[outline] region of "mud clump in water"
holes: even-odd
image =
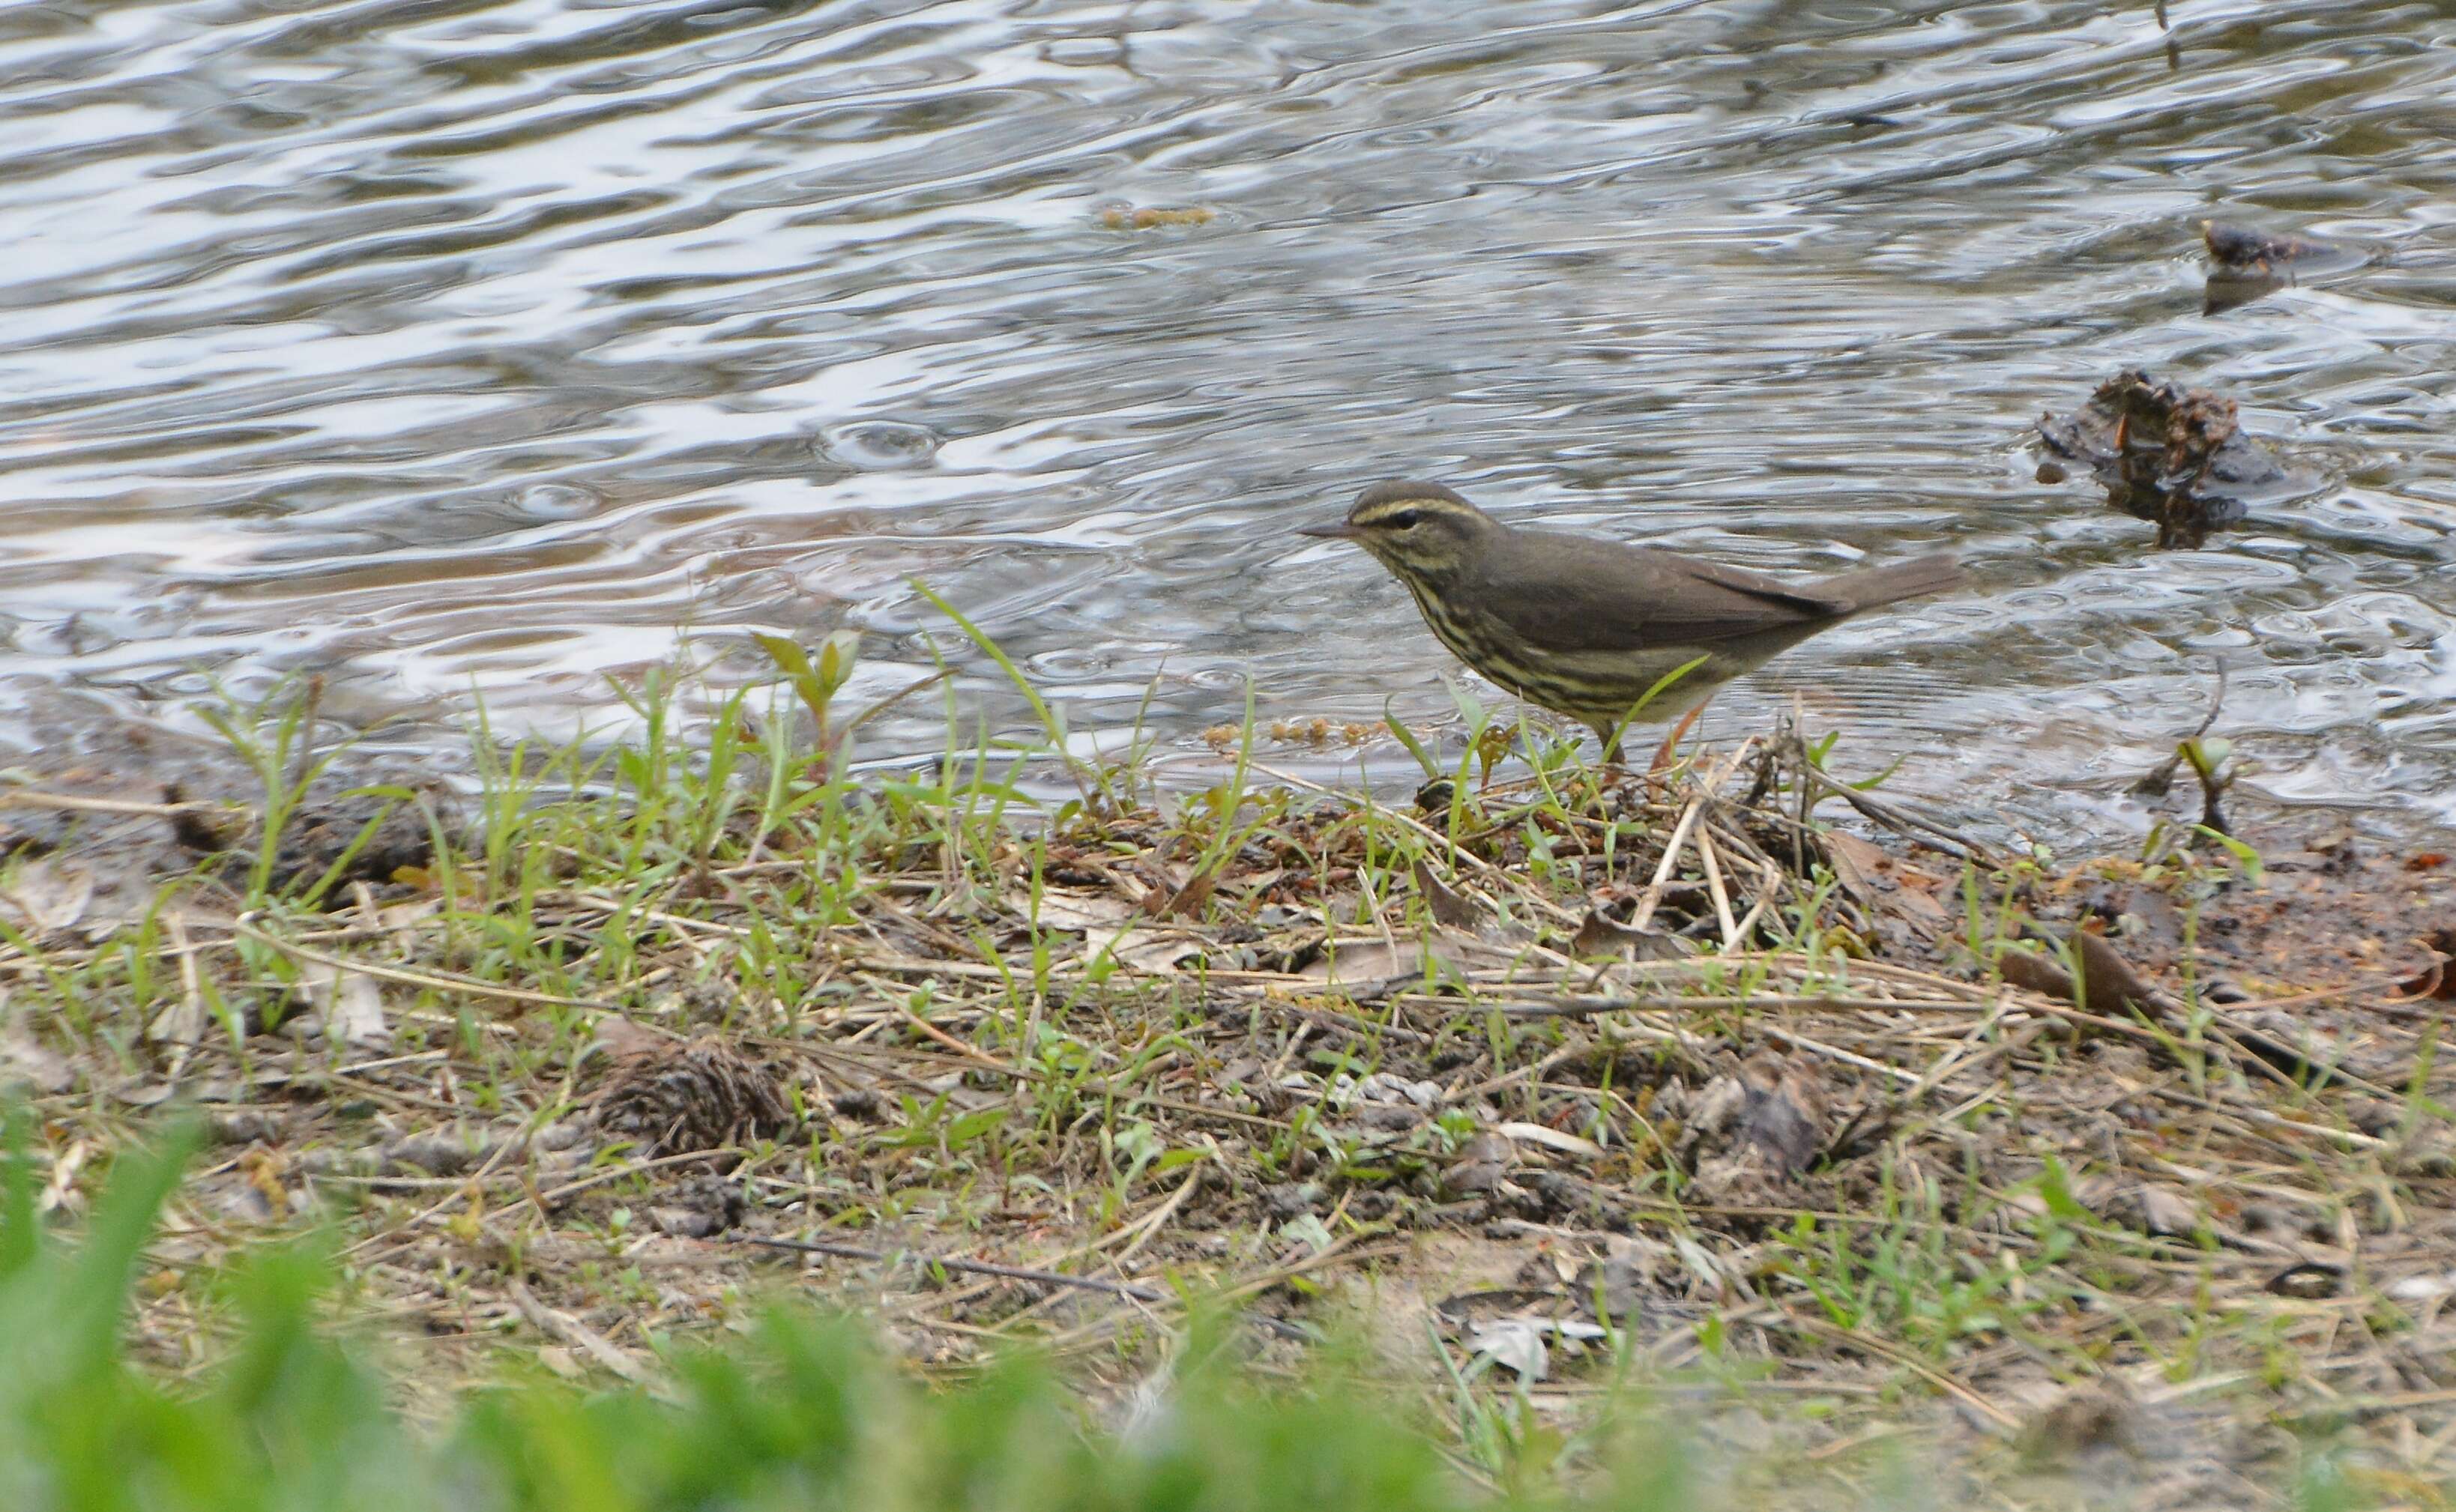
[[[2110,506],[2158,525],[2157,547],[2195,549],[2213,532],[2241,521],[2253,498],[2293,493],[2299,482],[2266,447],[2241,431],[2234,401],[2133,371],[2102,383],[2085,406],[2067,416],[2042,415],[2037,427],[2046,447],[2057,456],[2087,463],[2107,490]]]
[[[2214,221],[2202,221],[2202,235],[2211,266],[2204,291],[2204,314],[2213,315],[2251,301],[2292,282],[2298,276],[2341,272],[2369,260],[2364,252],[2333,243],[2262,233],[2245,227]]]
[[[2242,227],[2212,221],[2202,222],[2203,237],[2211,261],[2221,270],[2240,276],[2272,274],[2299,262],[2338,259],[2345,254],[2333,244],[2282,235],[2271,235]]]

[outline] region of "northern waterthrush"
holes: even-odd
[[[1962,579],[1951,556],[1934,555],[1802,582],[1601,537],[1508,526],[1439,483],[1396,480],[1368,487],[1340,524],[1301,527],[1301,534],[1360,543],[1407,588],[1436,637],[1470,667],[1522,699],[1584,722],[1598,731],[1610,760],[1620,760],[1619,730],[1634,715],[1651,720],[1693,714],[1718,686],[1759,666],[1784,649],[1863,610],[1951,588]]]

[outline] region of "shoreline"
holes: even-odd
[[[424,1398],[546,1350],[582,1377],[654,1379],[665,1343],[742,1321],[754,1297],[789,1290],[867,1314],[924,1371],[970,1370],[1010,1346],[1048,1351],[1095,1394],[1152,1366],[1186,1295],[1230,1296],[1278,1352],[1361,1331],[1400,1389],[1532,1401],[1572,1432],[1596,1370],[1668,1386],[1711,1366],[1765,1381],[1740,1396],[1804,1457],[1904,1424],[1975,1475],[2090,1379],[2155,1403],[2154,1430],[2194,1439],[2317,1409],[2385,1356],[2314,1357],[2278,1379],[2273,1344],[2329,1318],[2396,1318],[2417,1342],[2442,1328],[2417,1290],[2456,1268],[2456,1161],[2435,1047],[2456,863],[2306,823],[2224,839],[2179,825],[2139,855],[2052,865],[1951,833],[1821,772],[1816,747],[1782,730],[1697,753],[1659,782],[1590,771],[1568,745],[1520,746],[1529,777],[1479,784],[1471,756],[1410,805],[1245,787],[1254,736],[1240,731],[1234,785],[1152,795],[1133,771],[1074,764],[1077,799],[1024,819],[1013,778],[1042,748],[951,751],[932,774],[852,771],[817,666],[786,667],[802,707],[760,714],[746,692],[705,734],[597,758],[516,748],[454,803],[400,784],[336,805],[346,751],[307,752],[303,700],[224,719],[273,797],[244,811],[67,792],[84,806],[5,813],[52,832],[10,864],[1,1069],[42,1118],[36,1175],[70,1226],[104,1170],[192,1105],[208,1134],[152,1254],[170,1282],[138,1304],[139,1355],[159,1363],[212,1354],[210,1278],[235,1256],[302,1227],[333,1232],[353,1309],[416,1343]]]

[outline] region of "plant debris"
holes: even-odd
[[[2306,276],[2345,271],[2369,260],[2362,250],[2327,241],[2264,233],[2239,225],[2204,219],[2200,225],[2210,266],[2204,292],[2204,313],[2213,315],[2247,303]]]
[[[2233,274],[2271,273],[2297,263],[2347,256],[2346,250],[2331,243],[2263,233],[2241,226],[2205,219],[2202,223],[2203,237],[2211,263]]]
[[[2087,464],[2107,490],[2109,506],[2158,525],[2157,547],[2198,549],[2213,532],[2241,521],[2251,502],[2290,497],[2308,485],[2261,442],[2241,430],[2235,401],[2153,378],[2138,369],[2103,382],[2084,406],[2067,416],[2042,415],[2036,428],[2046,447],[2057,456]],[[2040,477],[2061,476],[2061,469],[2049,464]]]
[[[772,1139],[786,1134],[797,1122],[789,1095],[770,1066],[745,1056],[716,1038],[704,1038],[678,1046],[636,1032],[616,1052],[614,1069],[597,1096],[597,1124],[605,1133],[637,1140],[651,1156],[722,1151],[754,1139]]]
[[[1164,207],[1139,207],[1120,204],[1103,207],[1098,214],[1098,221],[1105,229],[1137,231],[1199,227],[1216,219],[1217,211],[1205,206]]]
[[[1682,1134],[1674,1150],[1689,1167],[1694,1196],[1706,1203],[1746,1207],[1777,1203],[1826,1145],[1827,1093],[1811,1068],[1768,1049],[1752,1055],[1733,1073],[1714,1077],[1687,1105]]]

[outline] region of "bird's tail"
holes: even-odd
[[[1849,604],[1848,612],[1855,612],[1955,588],[1965,580],[1959,560],[1948,554],[1935,554],[1894,563],[1840,574],[1815,583],[1817,595]]]

